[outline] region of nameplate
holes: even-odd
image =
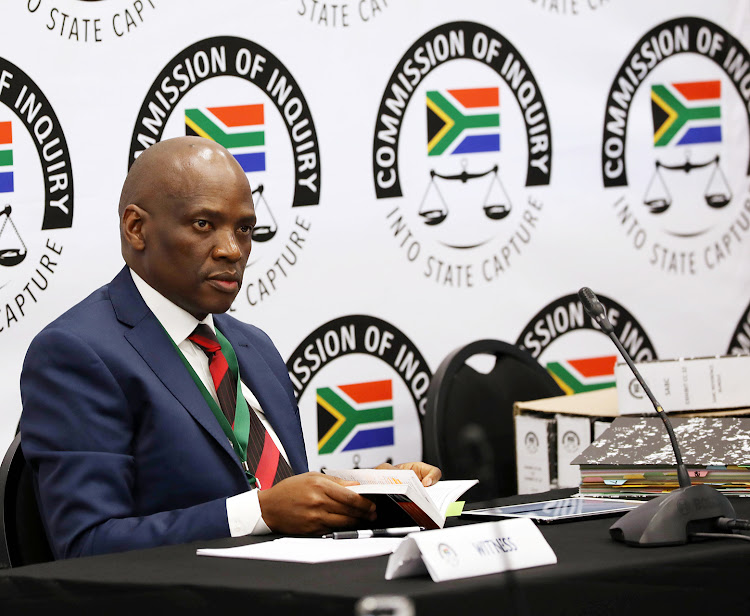
[[[435,582],[483,575],[558,563],[556,556],[540,531],[531,519],[519,518],[409,534],[390,557],[386,568],[385,579],[392,579],[428,573]]]

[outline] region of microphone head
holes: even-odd
[[[592,318],[596,319],[605,313],[604,307],[591,289],[587,287],[584,287],[579,290],[578,295],[587,314]]]
[[[605,333],[613,332],[613,327],[609,321],[606,314],[605,308],[591,289],[587,287],[584,287],[579,290],[578,294],[585,311],[592,319],[596,321]]]

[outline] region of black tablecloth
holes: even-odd
[[[468,616],[468,612],[529,615],[692,614],[750,614],[750,541],[712,539],[682,546],[658,548],[636,548],[613,542],[607,530],[615,518],[598,518],[539,527],[559,559],[556,565],[434,584],[428,576],[386,581],[384,575],[388,556],[319,564],[304,564],[196,556],[196,547],[224,547],[268,539],[250,538],[221,540],[34,565],[0,572],[0,613],[4,616],[14,614],[51,614],[68,613],[133,614],[140,610],[165,610],[167,614],[208,614],[219,616],[242,614],[354,614],[356,601],[365,595],[388,594],[409,597],[419,614],[446,614]],[[497,500],[495,505],[566,495],[571,491],[559,491],[548,494]],[[739,518],[750,519],[750,499],[731,499]]]

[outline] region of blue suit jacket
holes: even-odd
[[[159,323],[143,301],[126,267],[117,277],[45,328],[33,341],[26,356],[21,379],[23,410],[21,420],[22,449],[36,477],[40,509],[55,556],[62,558],[229,536],[225,498],[249,490],[246,478],[232,447]],[[299,413],[285,364],[268,336],[257,328],[225,315],[215,315],[215,324],[231,343],[239,361],[241,380],[252,389],[284,447],[295,473],[308,470]]]

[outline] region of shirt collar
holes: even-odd
[[[173,341],[178,346],[191,335],[198,324],[203,323],[209,326],[215,332],[212,314],[208,314],[201,322],[192,315],[166,298],[147,283],[135,271],[129,269],[134,283],[147,306],[159,321]]]

